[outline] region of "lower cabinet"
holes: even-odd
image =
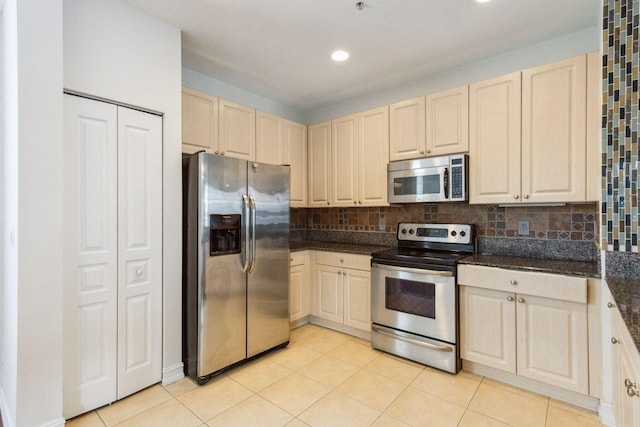
[[[529,273],[495,268],[463,265],[459,267],[461,336],[461,359],[473,362],[585,395],[589,395],[589,371],[587,313],[587,279],[540,273]]]
[[[617,307],[609,301],[611,310],[611,341],[612,394],[616,425],[628,427],[635,427],[640,426],[640,355]]]
[[[317,251],[316,255],[314,289],[312,300],[312,314],[319,318],[360,330],[370,332],[370,256]]]
[[[309,317],[310,311],[309,260],[308,251],[299,252],[291,253],[290,260],[290,293],[289,297],[290,313],[290,322],[294,323]],[[304,320],[300,323],[306,323]]]

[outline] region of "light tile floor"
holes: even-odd
[[[68,427],[97,426],[308,426],[543,426],[601,426],[596,414],[463,371],[455,376],[374,350],[367,341],[313,325],[306,325],[292,331],[290,345],[249,364],[234,369],[200,387],[187,378],[165,387],[156,385],[115,403],[70,420]]]

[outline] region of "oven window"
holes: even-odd
[[[436,318],[435,296],[435,284],[388,277],[385,277],[385,308],[392,310],[434,319]]]
[[[428,194],[438,194],[441,192],[440,187],[440,177],[437,173],[430,175],[426,175],[414,177],[410,177],[394,178],[394,195],[405,195]]]

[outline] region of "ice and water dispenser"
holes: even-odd
[[[214,256],[238,253],[241,252],[241,214],[210,214],[210,256]]]

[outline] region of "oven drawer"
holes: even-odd
[[[458,284],[463,285],[529,295],[587,304],[587,279],[584,278],[545,273],[516,271],[499,268],[470,265],[458,265]]]

